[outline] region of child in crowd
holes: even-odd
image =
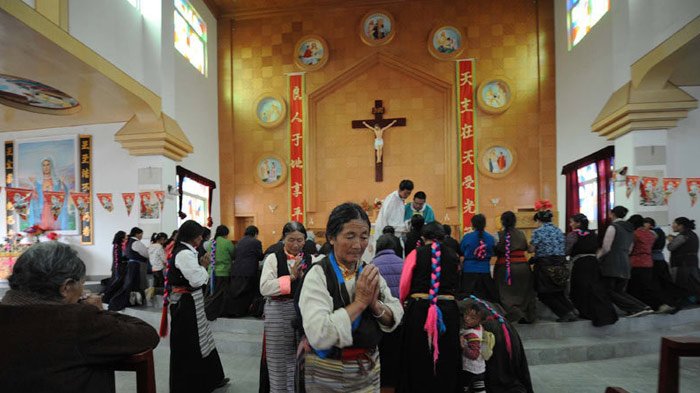
[[[484,335],[484,330],[480,324],[485,317],[485,312],[479,304],[469,299],[458,302],[462,317],[460,333],[460,340],[462,348],[462,382],[463,392],[468,393],[481,393],[486,392],[485,385],[485,377],[486,365],[484,357],[482,353],[482,342]]]

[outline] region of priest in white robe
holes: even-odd
[[[408,230],[407,222],[404,220],[405,206],[405,201],[410,195],[414,188],[414,183],[410,180],[405,179],[400,182],[398,190],[392,192],[383,200],[381,208],[374,226],[374,232],[369,245],[366,250],[362,259],[368,263],[373,259],[376,241],[386,226],[390,226],[394,227],[395,235],[403,241]]]

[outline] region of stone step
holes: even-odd
[[[604,337],[642,331],[656,331],[665,329],[669,326],[683,325],[700,321],[700,307],[684,309],[674,315],[664,314],[654,314],[636,318],[621,317],[615,324],[599,327],[593,326],[589,320],[580,320],[575,322],[563,323],[541,320],[534,324],[515,324],[516,328],[523,341],[535,339],[549,339],[565,337]]]
[[[637,332],[627,335],[588,337],[565,337],[545,339],[524,340],[523,343],[529,365],[572,363],[659,353],[661,337],[666,335],[677,336],[700,336],[700,321],[689,324],[674,326],[667,326],[663,329],[644,332]]]

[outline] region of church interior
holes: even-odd
[[[538,226],[536,202],[548,200],[554,225],[566,234],[573,215],[584,212],[601,237],[612,220],[610,210],[616,205],[653,220],[667,234],[673,233],[678,216],[700,221],[700,159],[700,3],[696,0],[530,0],[262,0],[0,0],[0,139],[4,153],[5,173],[0,199],[5,223],[0,226],[0,295],[7,291],[15,260],[32,244],[56,241],[70,245],[85,263],[86,287],[100,293],[99,281],[112,275],[114,233],[141,227],[146,246],[153,233],[171,233],[189,219],[211,229],[225,224],[235,245],[253,224],[264,249],[284,239],[283,227],[290,221],[301,222],[322,247],[331,211],[344,201],[361,205],[375,229],[384,200],[407,178],[415,184],[407,203],[421,190],[437,221],[448,226],[457,241],[472,230],[471,218],[482,213],[489,233],[501,231],[501,213],[511,210],[529,240]],[[611,326],[594,327],[584,319],[568,324],[554,322],[557,316],[538,302],[538,323],[516,325],[527,355],[533,392],[602,392],[615,385],[632,392],[695,391],[700,384],[700,361],[689,357],[675,366],[681,390],[661,390],[660,342],[662,336],[696,337],[694,356],[699,356],[700,310],[696,305],[671,315],[623,318]],[[258,392],[263,321],[247,317],[211,321],[214,340],[230,384],[215,391]],[[155,392],[168,391],[169,338],[155,348]],[[122,313],[140,318],[159,329],[162,297],[156,296],[152,306],[128,307]],[[117,392],[138,391],[133,372],[117,371]]]

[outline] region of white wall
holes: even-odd
[[[557,140],[557,162],[558,168],[613,143],[591,132],[591,125],[611,94],[627,82],[630,77],[630,65],[700,14],[700,1],[694,0],[617,0],[611,2],[611,9],[586,36],[583,40],[570,51],[567,50],[566,16],[566,1],[555,1],[555,50],[556,72]],[[557,185],[559,210],[564,210],[566,193],[564,176],[559,176]],[[562,214],[559,223],[563,225],[564,218]]]
[[[69,5],[69,33],[74,37],[151,90],[159,94],[161,79],[150,71],[160,69],[160,44],[161,20],[157,17],[147,17],[125,0],[70,0]],[[155,12],[156,16],[160,15],[160,3],[156,0],[143,0],[144,4],[149,5],[148,10],[154,5],[158,8]]]
[[[685,178],[690,177],[700,177],[700,161],[698,157],[700,152],[700,108],[690,112],[687,118],[679,122],[677,127],[669,130],[667,136],[668,143],[667,148],[667,160],[668,176],[673,177],[683,177],[684,179],[679,190],[671,198],[669,202],[669,213],[670,221],[680,216],[685,216],[696,221],[700,226],[700,202],[691,208]],[[696,98],[700,98],[700,86],[686,87],[683,89]]]

